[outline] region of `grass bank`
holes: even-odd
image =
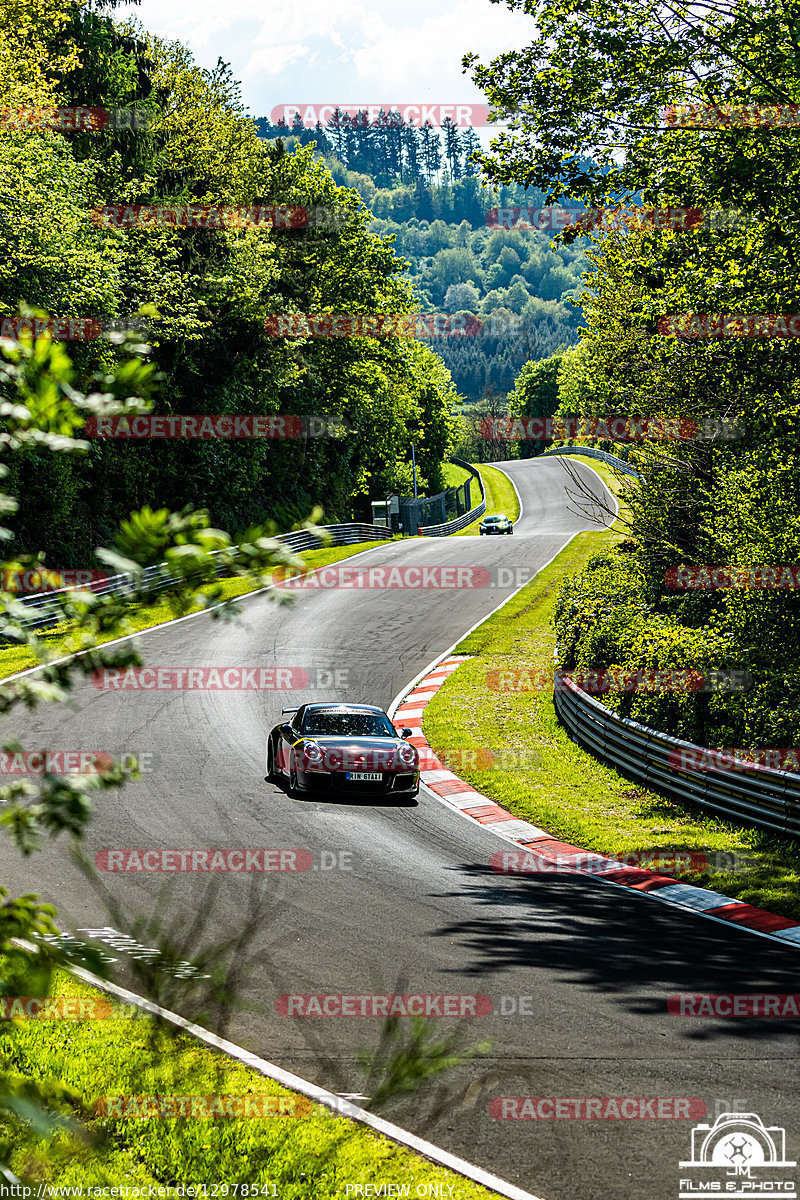
[[[0,1141],[12,1144],[9,1164],[14,1172],[43,1184],[169,1188],[202,1182],[228,1186],[228,1192],[218,1189],[216,1196],[233,1195],[233,1184],[246,1185],[260,1192],[240,1190],[239,1195],[277,1196],[285,1200],[341,1200],[347,1185],[393,1185],[391,1194],[451,1196],[455,1200],[484,1200],[497,1195],[318,1105],[309,1105],[310,1115],[238,1118],[104,1117],[95,1115],[95,1102],[103,1096],[127,1096],[123,1111],[133,1112],[130,1097],[177,1096],[288,1097],[285,1107],[303,1099],[288,1089],[183,1034],[177,1034],[135,1010],[138,1019],[17,1020],[0,1031],[0,1049],[5,1069],[17,1078],[56,1083],[70,1091],[59,1099],[54,1089],[51,1109],[75,1120],[84,1132],[104,1139],[99,1145],[82,1147],[63,1131],[47,1142],[27,1126],[25,1133],[0,1110]],[[102,998],[102,994],[68,975],[55,975],[52,995]],[[251,1112],[276,1108],[280,1101],[250,1100]]]
[[[443,465],[443,475],[446,488],[459,486],[467,480],[472,478],[471,474],[464,468],[454,463],[448,462]]]
[[[625,778],[573,743],[558,721],[553,703],[552,676],[555,636],[551,621],[558,591],[566,578],[581,571],[591,555],[609,548],[626,533],[618,523],[612,530],[577,534],[553,562],[494,615],[456,647],[455,653],[474,655],[453,674],[425,709],[423,729],[434,750],[458,747],[508,748],[521,754],[520,764],[509,770],[457,770],[458,774],[506,809],[570,843],[613,856],[660,849],[696,851],[710,856],[720,850],[729,856],[724,870],[710,869],[679,877],[800,921],[800,857],[790,840],[741,827],[675,802]],[[490,672],[500,669],[539,672],[551,682],[546,690],[520,692],[493,691],[486,681]],[[623,514],[625,482],[618,483],[605,463],[597,471],[617,494]]]

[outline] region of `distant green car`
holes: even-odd
[[[482,535],[487,534],[513,534],[513,525],[504,513],[492,516],[486,517],[479,527],[479,533]]]

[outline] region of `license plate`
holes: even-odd
[[[346,779],[349,781],[359,781],[382,782],[382,773],[378,772],[363,772],[355,771],[346,773]]]

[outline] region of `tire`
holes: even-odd
[[[293,766],[290,768],[288,790],[291,795],[297,794],[298,790],[298,780],[296,768]]]
[[[275,760],[274,749],[272,739],[268,740],[267,759],[267,779],[272,782],[276,782],[278,777],[275,767]]]
[[[513,526],[509,528],[508,533],[511,535],[513,535],[514,529],[513,531]]]

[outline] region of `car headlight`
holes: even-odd
[[[415,766],[417,762],[417,754],[415,748],[405,743],[399,748],[397,753],[398,759],[404,766]]]
[[[303,752],[304,756],[309,763],[315,765],[321,764],[323,760],[323,752],[320,746],[316,742],[310,741],[303,744]]]

